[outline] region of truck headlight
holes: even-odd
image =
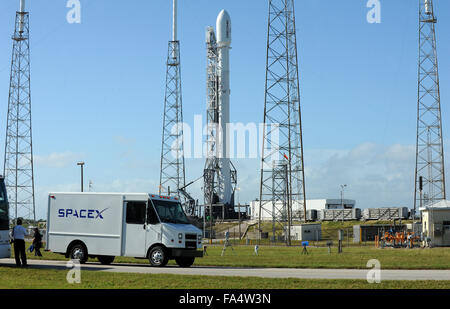
[[[179,232],[178,237],[180,241],[183,237],[183,234],[181,233],[180,234]]]
[[[199,234],[198,236],[198,240],[199,242],[202,241],[202,235]]]

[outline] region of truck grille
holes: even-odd
[[[186,234],[185,237],[185,245],[186,249],[196,249],[197,247],[197,235],[195,234]]]
[[[195,234],[186,234],[185,237],[186,240],[195,240],[196,242],[197,238],[197,235]]]

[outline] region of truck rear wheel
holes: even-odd
[[[168,261],[168,257],[166,252],[163,247],[159,246],[155,246],[157,247],[152,248],[149,253],[149,260],[151,265],[157,267],[163,267],[167,265]]]
[[[176,263],[181,267],[187,268],[193,265],[195,260],[195,257],[180,257],[175,259]]]
[[[115,257],[113,256],[98,256],[97,258],[101,264],[105,265],[109,265],[110,264],[114,261]]]
[[[83,244],[79,243],[72,246],[70,252],[70,258],[74,260],[79,260],[80,264],[84,264],[86,263],[88,259],[88,255],[86,247]]]

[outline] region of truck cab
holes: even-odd
[[[178,265],[184,267],[188,267],[192,265],[196,257],[202,257],[203,253],[197,249],[202,249],[202,231],[191,224],[186,215],[180,202],[177,198],[150,194],[147,203],[139,202],[126,202],[127,216],[125,221],[126,229],[126,245],[124,249],[127,255],[135,255],[137,258],[141,253],[144,242],[147,250],[150,263],[154,266],[165,266],[170,259],[175,259]],[[146,234],[140,233],[142,229],[146,230]],[[146,207],[146,215],[143,214]]]

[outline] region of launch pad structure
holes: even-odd
[[[231,46],[231,19],[227,11],[223,10],[218,15],[216,26],[216,33],[212,27],[208,27],[206,31],[207,59],[207,130],[206,143],[207,149],[205,166],[203,175],[204,179],[204,184],[203,188],[204,196],[205,215],[211,218],[232,219],[237,219],[238,214],[235,210],[235,195],[237,183],[237,171],[230,159],[229,148],[230,99],[230,68],[229,53]]]

